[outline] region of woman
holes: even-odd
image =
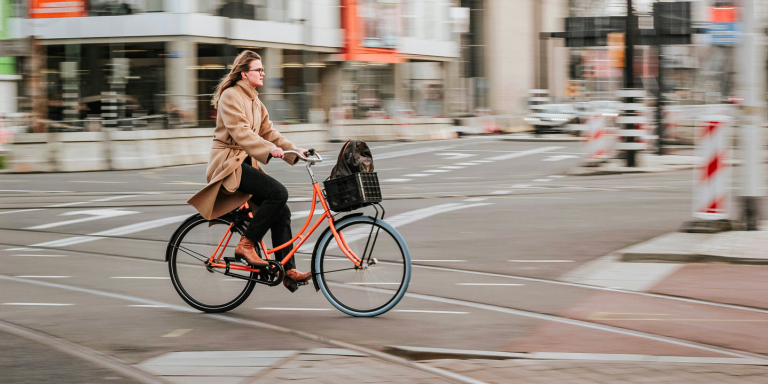
[[[283,150],[306,151],[296,147],[273,128],[265,106],[260,101],[254,87],[263,86],[264,70],[260,56],[254,52],[245,50],[235,59],[231,71],[216,87],[211,102],[218,111],[213,143],[206,175],[208,184],[188,201],[208,220],[221,216],[238,207],[250,199],[258,208],[235,249],[235,255],[243,258],[253,266],[264,266],[268,263],[259,257],[255,249],[270,228],[273,246],[281,245],[292,238],[290,223],[291,214],[287,204],[288,192],[281,183],[264,172],[259,163],[267,164],[271,158],[280,158],[292,165],[299,161],[295,154],[284,154]],[[292,291],[296,289],[296,282],[304,282],[310,279],[311,273],[300,273],[295,268],[295,257],[286,264],[284,285]],[[277,260],[281,260],[292,250],[291,245],[275,253]]]

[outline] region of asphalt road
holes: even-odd
[[[184,201],[204,185],[205,164],[137,171],[54,174],[1,174],[0,181],[0,323],[74,345],[129,367],[171,352],[202,351],[303,350],[336,346],[338,342],[377,351],[389,351],[387,345],[507,352],[579,352],[724,357],[723,348],[762,354],[764,341],[748,328],[729,330],[718,337],[700,323],[679,322],[665,327],[617,322],[597,314],[637,312],[634,306],[672,313],[683,304],[672,299],[643,297],[558,283],[567,274],[610,252],[677,229],[690,216],[692,172],[599,176],[567,176],[568,170],[578,164],[582,149],[578,143],[507,142],[494,137],[474,137],[455,140],[411,143],[371,143],[375,164],[382,186],[387,220],[395,224],[408,243],[415,267],[408,295],[393,311],[373,319],[350,318],[336,310],[310,285],[292,294],[281,287],[257,287],[250,299],[234,311],[218,317],[196,313],[180,299],[170,282],[163,254],[170,235],[183,218],[196,212]],[[294,231],[302,227],[312,189],[305,168],[274,161],[265,168],[289,188]],[[13,363],[37,356],[38,345],[0,326],[2,344],[16,346],[0,352],[4,382],[25,382],[25,367]],[[71,382],[129,381],[142,379],[97,367],[77,371]],[[45,360],[54,367],[74,364],[72,354],[52,353]],[[297,255],[299,270],[309,270],[310,248]],[[330,163],[313,168],[319,181],[330,173]],[[334,160],[340,144],[322,155]],[[50,377],[55,373],[38,372],[39,377]],[[755,322],[767,315],[757,313]]]

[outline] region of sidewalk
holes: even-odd
[[[713,263],[744,264],[768,264],[768,222],[763,222],[761,226],[762,230],[754,231],[731,231],[712,234],[675,232],[660,236],[642,243],[617,251],[621,261],[630,262],[653,262],[700,263],[706,262]]]

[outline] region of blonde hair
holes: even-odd
[[[236,57],[231,68],[230,73],[222,78],[217,86],[215,87],[212,98],[211,103],[217,110],[218,106],[218,102],[224,90],[233,86],[242,78],[241,73],[250,70],[250,65],[253,60],[262,60],[259,54],[249,50],[245,50]]]

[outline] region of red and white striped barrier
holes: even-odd
[[[730,218],[730,166],[727,161],[730,156],[730,148],[728,144],[729,131],[732,119],[726,116],[705,116],[700,119],[699,129],[697,129],[696,146],[697,155],[701,158],[701,163],[694,171],[693,212],[694,217],[705,220],[718,220]]]
[[[492,134],[502,132],[498,123],[497,123],[492,115],[492,110],[485,108],[479,108],[475,110],[475,113],[478,117],[479,128],[482,133]]]
[[[611,127],[609,127],[607,118],[601,114],[597,114],[587,117],[585,142],[587,150],[586,160],[591,161],[602,161],[612,157],[615,147],[615,133]]]

